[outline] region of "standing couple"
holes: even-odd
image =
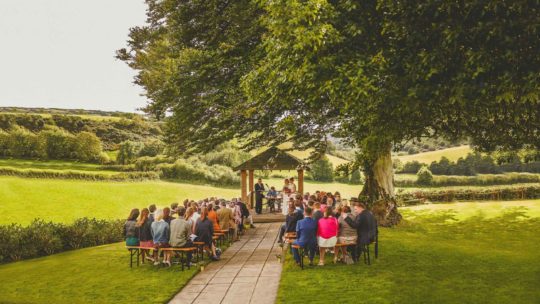
[[[297,191],[297,188],[294,182],[294,178],[292,177],[284,180],[284,184],[282,192],[282,205],[281,203],[282,209],[282,214],[287,215],[289,203],[291,198],[293,198]]]

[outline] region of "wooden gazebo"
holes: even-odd
[[[303,193],[304,185],[304,170],[307,168],[303,161],[288,153],[276,147],[272,147],[257,155],[238,166],[233,169],[236,171],[240,171],[241,181],[241,195],[242,201],[247,202],[248,200],[248,193],[253,193],[254,189],[254,170],[296,170],[298,173],[298,181],[297,190],[299,193]],[[253,197],[251,194],[248,201],[251,208],[253,207]],[[248,174],[249,176],[249,187],[247,184]]]

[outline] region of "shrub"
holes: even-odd
[[[38,136],[22,128],[16,128],[8,133],[7,142],[8,152],[8,156],[19,157],[17,158],[37,157],[41,157],[46,153],[42,150],[43,146],[40,142]]]
[[[217,185],[236,185],[239,181],[239,177],[229,167],[218,165],[214,165],[210,166],[204,163],[195,157],[187,159],[178,159],[172,164],[160,164],[155,167],[160,173],[161,176],[168,179],[177,179],[187,181],[205,182]]]
[[[333,167],[331,163],[328,158],[329,157],[324,156],[323,157],[316,161],[311,165],[311,171],[309,172],[314,181],[330,182],[333,181],[334,174],[333,173]]]
[[[77,159],[83,161],[98,161],[101,159],[102,147],[101,142],[95,134],[88,132],[83,131],[77,134],[76,137],[74,151],[75,149],[75,154]]]
[[[201,156],[200,159],[204,162],[209,165],[221,165],[233,168],[234,167],[246,161],[251,158],[251,154],[240,150],[240,149],[230,144],[224,144],[226,145],[219,146],[216,150]]]
[[[351,175],[350,182],[350,184],[358,185],[362,183],[361,171],[358,169],[354,171],[353,171]]]
[[[123,238],[123,220],[114,220],[110,221],[84,218],[76,220],[74,223],[66,225],[48,222],[38,219],[34,220],[29,226],[24,227],[19,224],[4,225],[0,227],[0,263],[5,263],[48,255],[68,250],[100,245],[121,241]]]
[[[163,156],[151,157],[145,156],[143,157],[137,158],[134,164],[134,167],[136,171],[151,171],[155,170],[157,165],[163,163],[173,163],[174,159],[169,157]]]
[[[403,173],[414,174],[418,173],[418,172],[423,165],[419,162],[415,160],[415,161],[410,162],[406,162],[403,166],[403,169],[398,173]]]
[[[120,144],[119,152],[117,156],[117,163],[120,164],[124,165],[133,163],[137,157],[143,146],[140,142],[125,141]]]
[[[145,141],[141,149],[138,154],[139,157],[145,156],[154,157],[160,154],[162,154],[165,148],[165,144],[160,140],[156,139]]]
[[[70,159],[75,158],[75,137],[67,132],[59,129],[54,130],[48,130],[40,132],[38,136],[43,147],[44,153],[44,157],[51,159]]]
[[[71,170],[60,171],[41,169],[24,169],[4,167],[0,167],[0,175],[25,177],[28,178],[42,178],[65,179],[92,180],[90,181],[131,181],[154,180],[159,179],[159,174],[156,172],[129,172],[113,174],[107,174],[99,172],[69,171]]]
[[[418,185],[431,185],[433,180],[433,176],[430,170],[425,166],[424,166],[418,171],[417,176],[417,181],[416,181]]]

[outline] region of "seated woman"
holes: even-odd
[[[138,230],[137,225],[137,218],[139,215],[139,209],[136,208],[131,210],[130,214],[126,221],[124,225],[124,235],[126,242],[126,246],[139,246]]]
[[[320,257],[319,266],[323,266],[324,264],[325,253],[327,248],[335,247],[337,241],[338,227],[338,223],[337,218],[333,217],[331,205],[327,207],[324,213],[324,217],[319,220],[318,223],[317,237],[319,249]]]
[[[220,259],[216,256],[216,249],[213,243],[213,235],[214,231],[213,226],[214,226],[212,221],[208,219],[208,210],[205,206],[201,208],[201,213],[200,217],[197,221],[195,232],[197,242],[203,242],[205,246],[210,249],[212,255],[211,259],[215,261]]]
[[[143,208],[140,215],[137,225],[139,232],[139,236],[140,246],[149,248],[154,247],[151,231],[151,222],[149,218],[150,213],[148,208]],[[154,261],[154,260],[150,255],[148,250],[142,250],[142,257],[144,261],[145,257],[149,260]]]
[[[164,219],[163,210],[158,208],[155,213],[155,221],[151,225],[151,231],[155,250],[154,251],[154,258],[155,260],[154,265],[159,265],[158,249],[163,248],[170,248],[169,239],[170,234],[169,225]],[[171,267],[170,258],[170,254],[165,251],[163,263]]]
[[[218,218],[217,213],[214,209],[214,204],[210,203],[207,206],[208,213],[207,216],[209,220],[213,223],[213,228],[214,232],[221,230],[221,227],[220,227]]]
[[[356,244],[357,240],[357,233],[356,229],[347,223],[346,218],[350,218],[354,222],[354,218],[351,212],[351,208],[348,206],[343,206],[341,215],[338,220],[339,224],[338,243],[345,244]],[[347,255],[347,247],[341,247],[342,257],[342,262],[344,259]],[[338,252],[336,249],[335,253],[336,259],[338,255]]]

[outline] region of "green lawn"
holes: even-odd
[[[455,147],[439,150],[427,152],[420,153],[411,155],[397,156],[393,157],[399,159],[404,163],[416,160],[421,163],[430,164],[434,161],[439,161],[442,156],[446,156],[449,160],[454,161],[461,157],[466,157],[467,153],[472,152],[471,148],[467,145]]]
[[[108,219],[126,218],[133,207],[143,208],[153,203],[163,207],[174,202],[181,202],[186,198],[199,199],[211,196],[230,198],[240,196],[240,189],[227,188],[160,181],[134,182],[100,182],[76,180],[30,179],[14,177],[0,177],[0,211],[3,215],[0,219],[0,224],[16,223],[27,224],[35,218],[40,218],[57,222],[68,222],[81,217],[94,217]],[[359,194],[361,186],[335,183],[328,184],[314,183],[305,184],[306,191],[314,191],[318,189],[329,191],[341,191],[344,198]],[[282,183],[281,179],[264,180],[270,185],[281,187]]]
[[[29,179],[13,177],[0,177],[0,211],[3,215],[0,219],[0,224],[16,223],[27,224],[36,217],[57,222],[68,222],[81,217],[94,217],[108,219],[115,219],[127,217],[131,208],[141,208],[153,203],[159,206],[169,205],[173,202],[181,202],[186,198],[198,199],[217,195],[227,197],[239,196],[239,190],[218,188],[214,187],[157,181],[149,182],[95,182],[75,180]]]
[[[309,267],[302,271],[288,259],[283,272],[278,297],[278,303],[485,303],[540,303],[540,291],[537,286],[540,281],[540,210],[540,200],[530,201],[468,203],[419,206],[400,209],[406,220],[396,228],[382,228],[380,232],[380,258],[370,266],[362,264],[352,266],[331,264],[323,267]]]
[[[139,267],[129,268],[129,254],[122,243],[108,245],[67,252],[46,257],[4,265],[0,266],[0,284],[2,291],[0,298],[0,303],[164,303],[177,293],[197,271],[195,266],[182,272],[179,266],[171,268],[160,268],[147,264]]]
[[[93,171],[97,171],[101,172],[104,171],[100,169],[100,165],[96,164],[88,163],[75,162],[56,160],[48,160],[44,161],[40,160],[22,159],[10,159],[0,158],[0,167],[8,167],[24,169],[41,169],[64,170]]]

